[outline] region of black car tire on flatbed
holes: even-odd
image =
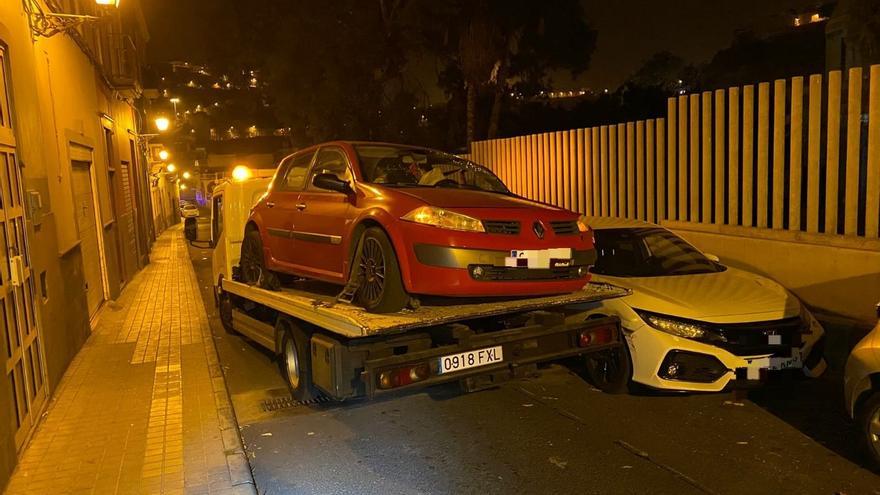
[[[265,262],[261,236],[258,230],[251,229],[246,232],[242,243],[241,252],[240,266],[242,281],[250,285],[256,285],[263,289],[272,290],[278,290],[281,286],[279,279],[275,273],[267,269]]]
[[[384,231],[378,227],[369,227],[363,233],[363,243],[360,254],[353,269],[360,269],[361,283],[357,293],[357,303],[372,313],[391,313],[399,311],[406,307],[410,300],[402,281],[400,269],[396,254],[390,240]]]

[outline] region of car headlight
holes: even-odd
[[[577,220],[577,227],[580,233],[585,233],[589,231],[589,228],[587,224],[581,220]]]
[[[712,329],[710,325],[705,324],[693,321],[680,319],[639,310],[637,310],[638,315],[649,325],[658,330],[680,337],[700,341],[721,343],[726,342],[724,336]]]
[[[472,217],[440,208],[429,206],[423,206],[413,210],[400,218],[403,220],[421,224],[434,226],[440,228],[462,231],[481,232],[485,232],[485,229],[481,221]]]

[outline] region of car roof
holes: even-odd
[[[592,230],[619,229],[652,228],[663,228],[653,223],[640,220],[617,217],[607,217],[600,216],[592,217],[584,217],[587,224]]]

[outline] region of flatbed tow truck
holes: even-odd
[[[306,402],[323,395],[339,401],[362,396],[372,398],[383,394],[457,380],[467,392],[496,386],[507,379],[532,374],[540,363],[581,355],[616,363],[628,359],[617,318],[587,319],[579,317],[592,303],[629,294],[626,290],[611,285],[589,283],[581,291],[557,296],[494,300],[467,299],[427,301],[417,308],[392,314],[374,314],[337,299],[338,286],[298,280],[275,292],[239,282],[237,267],[244,227],[250,209],[269,184],[269,178],[223,181],[213,190],[210,247],[215,250],[212,258],[215,296],[223,326],[230,332],[240,333],[274,354],[295,399]],[[186,225],[186,238],[197,247],[195,220]]]

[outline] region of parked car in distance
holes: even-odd
[[[241,274],[244,281],[277,288],[277,272],[346,285],[353,271],[360,278],[355,300],[370,312],[396,312],[411,303],[411,295],[471,297],[548,295],[579,291],[588,281],[588,267],[595,259],[591,233],[574,212],[515,196],[489,169],[452,155],[420,147],[368,142],[334,142],[314,146],[284,158],[266,195],[255,205],[246,227],[241,256]]]
[[[778,370],[801,369],[809,376],[818,376],[825,371],[823,328],[797,298],[779,284],[767,278],[721,264],[717,257],[702,252],[669,230],[650,223],[635,220],[595,217],[587,221],[594,233],[598,258],[591,270],[593,282],[607,282],[633,291],[630,296],[605,301],[572,318],[612,315],[620,317],[631,358],[632,370],[624,370],[612,386],[624,391],[629,380],[656,389],[709,392],[722,390],[735,379],[741,382],[757,381]]]
[[[199,216],[199,211],[197,206],[190,203],[185,203],[187,204],[182,205],[180,209],[180,214],[182,218],[191,218]]]
[[[859,342],[852,351],[847,361],[844,380],[845,404],[850,417],[854,419],[860,431],[862,441],[874,469],[880,470],[880,302],[876,306],[878,321],[874,329]]]

